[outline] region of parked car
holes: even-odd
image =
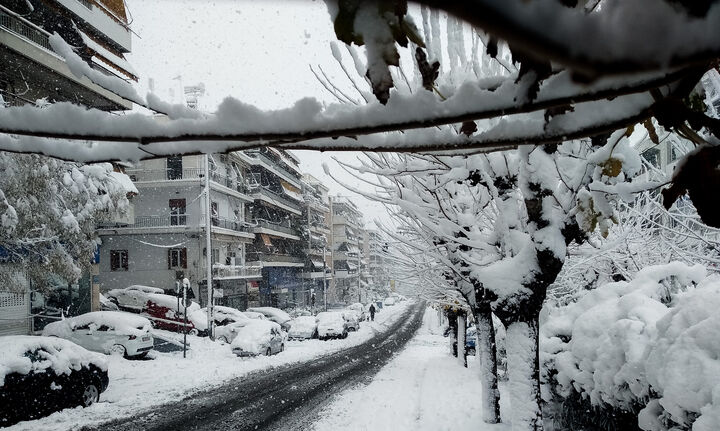
[[[120,289],[111,289],[106,295],[108,299],[116,304],[121,309],[133,312],[139,313],[143,311],[148,300],[150,294],[164,294],[163,289],[149,286],[137,285],[132,285],[128,287]]]
[[[290,322],[292,319],[290,315],[284,311],[277,308],[271,307],[253,307],[246,310],[253,312],[258,312],[264,315],[268,319],[274,322],[279,324],[286,333],[290,328]]]
[[[365,306],[361,303],[356,303],[352,304],[347,308],[355,311],[359,314],[358,315],[360,321],[363,321],[367,320],[367,314]]]
[[[92,353],[70,341],[61,338],[32,336],[0,336],[0,423],[0,427],[8,426],[20,421],[38,418],[65,408],[79,406],[87,407],[98,401],[100,394],[107,389],[109,383],[106,360],[96,353]]]
[[[245,311],[242,313],[251,319],[263,320],[267,320],[266,316],[264,314],[257,312],[249,311]]]
[[[465,347],[467,355],[476,355],[476,339],[477,331],[475,326],[470,326],[466,332],[466,342]]]
[[[396,301],[394,297],[386,297],[383,302],[385,306],[394,306],[396,303]]]
[[[319,339],[342,338],[346,338],[348,333],[347,325],[342,312],[330,311],[319,313],[316,318]]]
[[[242,322],[246,322],[251,319],[245,314],[241,311],[231,307],[223,306],[219,306],[215,305],[213,308],[213,318],[215,325],[220,326],[229,325],[227,324]],[[202,308],[201,312],[207,314],[207,308]]]
[[[341,312],[346,323],[346,328],[350,331],[355,331],[359,330],[360,326],[360,315],[357,311],[348,309]]]
[[[160,329],[183,333],[186,327],[185,318],[185,308],[181,302],[175,296],[163,294],[148,294],[143,316],[151,320],[153,327]],[[207,334],[207,317],[199,313],[201,307],[196,303],[191,301],[187,308],[187,333],[191,335],[198,335],[202,336]]]
[[[114,302],[110,300],[105,296],[103,294],[99,294],[99,299],[100,307],[102,311],[118,311],[119,309],[118,305]]]
[[[215,339],[223,343],[230,343],[234,341],[240,331],[241,328],[247,325],[248,322],[253,322],[252,318],[246,321],[242,322],[236,322],[230,323],[226,325],[219,326],[215,328]]]
[[[285,345],[285,335],[279,324],[268,320],[256,320],[248,321],[244,326],[237,328],[237,333],[231,345],[232,352],[239,356],[245,356],[270,355],[284,351]]]
[[[291,339],[296,339],[300,340],[316,338],[318,337],[317,323],[314,316],[299,316],[292,320],[290,324],[290,329],[287,336]]]
[[[69,340],[88,350],[109,354],[117,354],[129,358],[141,358],[146,356],[153,347],[154,343],[152,335],[150,334],[151,324],[148,319],[134,314],[117,311],[98,311],[84,314],[48,324],[43,330],[42,336],[59,337]]]

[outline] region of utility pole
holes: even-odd
[[[205,169],[205,203],[206,215],[205,219],[206,241],[206,273],[207,295],[208,304],[207,305],[208,335],[212,341],[214,338],[213,323],[212,284],[212,261],[211,220],[212,212],[211,208],[210,185],[210,168],[209,157],[206,153],[204,157]]]
[[[327,288],[326,257],[326,245],[324,245],[323,248],[323,280],[322,278],[323,284],[323,295],[324,307],[324,311],[327,311]]]

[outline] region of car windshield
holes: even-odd
[[[720,0],[294,0],[0,0],[0,359],[0,425],[34,429],[237,429],[245,427],[329,430],[418,429],[720,431],[720,47]],[[4,384],[40,369],[24,352],[43,348],[58,378],[19,389],[6,401]],[[32,337],[19,347],[3,337]]]

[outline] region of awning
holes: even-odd
[[[312,234],[311,232],[311,239],[312,241],[321,242],[326,242],[326,237],[322,235]]]
[[[127,60],[111,52],[95,41],[82,31],[77,30],[86,46],[96,53],[98,54],[100,61],[123,72],[127,76],[133,79],[137,79],[137,73]]]
[[[300,202],[304,203],[304,199],[299,189],[296,188],[290,184],[286,182],[281,180],[281,185],[285,194],[289,197]]]
[[[357,266],[350,263],[347,263],[347,266],[349,271],[353,271],[357,270]]]
[[[251,291],[258,291],[259,289],[259,282],[255,281],[248,281],[248,290]]]
[[[314,269],[323,269],[325,266],[323,261],[313,260],[311,260],[312,266],[313,264]]]
[[[267,234],[260,234],[261,237],[264,244],[269,247],[273,246],[273,244],[270,238]]]

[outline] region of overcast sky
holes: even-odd
[[[166,100],[178,103],[183,103],[182,87],[203,82],[207,91],[200,101],[201,109],[212,112],[225,96],[231,96],[265,109],[288,107],[301,98],[310,96],[327,103],[336,101],[315,78],[309,67],[320,65],[333,81],[347,85],[347,81],[331,54],[329,43],[336,38],[324,1],[308,1],[228,0],[211,2],[203,0],[126,0],[132,20],[131,27],[135,33],[132,52],[127,57],[140,77],[139,87],[143,92],[148,90],[152,78],[154,92]],[[343,182],[368,189],[338,167],[332,157],[352,162],[356,160],[358,153],[343,153],[298,151],[302,170],[325,182],[333,194],[354,195],[323,173],[322,163],[327,163]],[[366,225],[374,227],[373,218],[384,218],[385,212],[382,206],[354,194],[356,203],[365,214]]]

